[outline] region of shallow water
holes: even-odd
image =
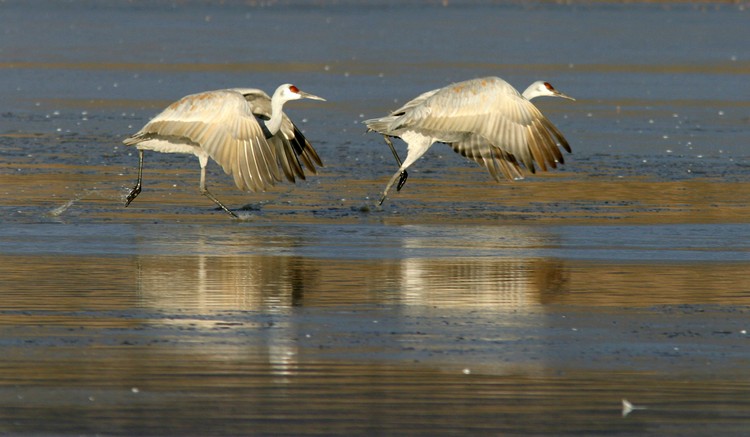
[[[117,5],[84,1],[0,3],[0,102],[0,296],[0,434],[226,435],[515,434],[742,435],[750,425],[749,349],[750,255],[750,92],[745,83],[750,67],[746,46],[748,4],[592,4],[412,2],[156,2]],[[499,185],[483,170],[438,144],[413,166],[405,188],[377,207],[380,192],[396,166],[382,139],[365,134],[360,121],[385,113],[421,92],[455,81],[488,74],[501,76],[520,88],[537,79],[546,79],[578,101],[541,100],[538,105],[565,134],[574,149],[561,170]],[[256,194],[240,193],[214,163],[208,166],[211,191],[241,216],[234,221],[197,192],[199,166],[194,158],[147,153],[143,192],[127,209],[121,205],[135,178],[137,157],[120,142],[162,108],[183,95],[208,89],[250,85],[270,91],[281,82],[291,82],[329,102],[294,102],[287,107],[327,165],[305,181]],[[622,398],[642,408],[623,416]]]

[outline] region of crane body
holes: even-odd
[[[397,190],[401,189],[408,176],[406,169],[418,159],[436,142],[446,143],[456,152],[485,166],[495,180],[499,181],[503,178],[510,180],[523,178],[521,164],[534,174],[537,165],[543,172],[565,162],[557,144],[571,153],[570,146],[562,134],[529,100],[542,96],[552,96],[575,100],[558,91],[547,82],[539,81],[533,83],[521,94],[504,80],[497,77],[486,77],[459,82],[421,94],[387,116],[364,121],[369,130],[382,134],[399,164],[399,169],[389,181],[380,200],[381,204],[398,178]],[[407,143],[407,157],[402,163],[391,141],[390,137],[399,137]]]
[[[206,187],[206,167],[210,157],[222,166],[225,173],[232,175],[236,186],[243,191],[263,191],[282,180],[282,174],[291,182],[295,182],[296,178],[305,179],[304,167],[311,173],[316,174],[316,166],[322,166],[322,162],[316,151],[296,126],[282,110],[287,101],[305,98],[319,100],[326,99],[300,91],[294,84],[279,85],[272,98],[261,90],[249,88],[237,88],[211,91],[188,95],[172,104],[155,117],[138,132],[123,141],[125,145],[137,147],[139,154],[138,181],[126,198],[126,207],[141,193],[144,150],[166,153],[192,154],[198,157],[201,169],[200,191],[233,217],[238,217],[219,201]]]

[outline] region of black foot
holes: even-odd
[[[406,171],[402,171],[401,174],[399,181],[396,188],[397,188],[397,191],[400,191],[406,182],[408,177],[408,173]]]
[[[387,196],[388,195],[384,193],[381,197],[379,201],[378,206],[382,206],[383,203]]]
[[[141,191],[141,187],[140,185],[136,185],[131,191],[127,197],[126,199],[125,206],[126,207],[139,195]]]

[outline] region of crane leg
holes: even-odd
[[[405,180],[404,174],[406,173],[405,170],[400,170],[394,174],[389,181],[385,189],[379,202],[379,205],[382,205],[390,189],[396,181],[397,178],[401,177],[400,181],[399,179],[399,185],[401,182],[401,180]]]
[[[383,134],[384,140],[391,150],[393,154],[393,155],[397,162],[400,167],[402,163],[402,162],[389,136]]]
[[[384,139],[387,144],[390,148],[399,166],[399,167],[403,164],[392,142],[388,136],[384,134]],[[404,170],[400,172],[400,177],[399,181],[397,185],[397,191],[400,191],[403,186],[408,178],[408,173]],[[379,204],[381,204],[385,198],[385,192],[384,195]],[[390,183],[389,187],[394,183]]]
[[[206,171],[205,170],[205,166],[201,166],[201,171],[200,188],[201,194],[202,194],[210,199],[223,210],[227,213],[234,218],[239,218],[236,214],[231,211],[211,193],[207,189],[205,181],[206,177],[205,176]]]
[[[126,199],[125,206],[126,207],[140,194],[142,187],[142,175],[144,155],[144,151],[139,149],[139,161],[138,176],[136,184],[133,188],[128,195]]]

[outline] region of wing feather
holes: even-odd
[[[532,126],[527,126],[526,138],[527,136],[528,149],[529,149],[534,160],[542,171],[547,171],[547,160],[545,155],[540,146],[537,142],[532,130]]]
[[[485,167],[496,182],[501,180],[500,174],[507,180],[512,181],[516,179],[523,179],[523,175],[519,164],[514,156],[505,152],[489,143],[486,139],[478,135],[470,135],[464,141],[449,144],[453,150]]]
[[[312,174],[317,174],[316,166],[322,167],[323,163],[316,151],[310,143],[287,116],[282,122],[282,127],[278,133],[273,137],[268,140],[274,144],[277,151],[278,166],[284,169],[284,173],[288,180],[294,181],[297,177],[304,180],[306,178],[304,167]]]

